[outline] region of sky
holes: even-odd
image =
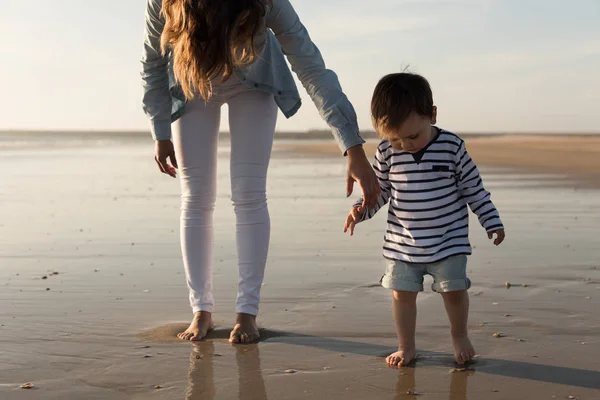
[[[291,0],[294,7],[323,55],[328,67],[338,74],[343,88],[356,109],[361,129],[370,131],[369,103],[374,86],[383,75],[405,69],[424,75],[431,83],[438,112],[438,125],[458,132],[504,131],[541,132],[600,132],[597,119],[600,109],[600,0],[591,0]],[[0,118],[0,129],[87,130],[148,130],[148,123],[141,109],[140,60],[143,36],[145,0],[20,0],[0,2]],[[292,119],[279,116],[278,129],[286,132],[327,128],[300,85],[304,106]],[[222,130],[229,129],[223,112]]]

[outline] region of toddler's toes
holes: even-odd
[[[406,366],[410,364],[416,357],[416,353],[414,349],[409,350],[400,350],[392,354],[386,358],[387,364],[391,366]]]
[[[401,359],[399,357],[391,356],[391,355],[386,358],[386,361],[389,366],[397,366]]]

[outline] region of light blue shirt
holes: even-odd
[[[314,103],[323,119],[329,126],[341,150],[345,153],[347,149],[365,142],[360,135],[355,110],[343,92],[336,73],[326,68],[323,58],[288,0],[273,0],[272,6],[268,9],[265,21],[266,31],[254,40],[261,52],[252,64],[239,67],[235,71],[237,77],[246,85],[272,94],[279,108],[287,119],[292,117],[301,106],[301,99],[295,82],[285,60],[284,55]],[[151,133],[155,140],[171,140],[171,123],[177,120],[185,111],[186,101],[180,86],[175,80],[170,52],[163,55],[160,48],[161,36],[165,23],[162,13],[162,0],[147,0],[145,38],[142,58],[143,108],[151,123]]]

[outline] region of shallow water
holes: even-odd
[[[440,300],[428,287],[419,297],[418,344],[422,357],[416,369],[388,370],[380,358],[396,346],[388,292],[376,285],[383,271],[381,251],[385,212],[358,228],[355,237],[345,237],[340,230],[353,199],[345,199],[344,159],[289,158],[276,152],[271,163],[268,192],[272,222],[272,239],[260,318],[269,338],[257,346],[233,348],[222,339],[232,325],[237,277],[235,261],[234,216],[230,201],[227,146],[220,148],[218,201],[215,217],[215,283],[217,332],[214,339],[196,346],[166,341],[190,316],[178,245],[178,182],[159,173],[152,158],[152,142],[121,143],[112,141],[93,146],[6,150],[0,153],[0,266],[0,398],[105,398],[183,398],[187,390],[190,399],[410,398],[409,389],[428,399],[547,398],[575,395],[580,399],[600,399],[600,321],[600,190],[568,188],[570,176],[521,174],[511,170],[481,167],[482,174],[507,227],[507,242],[495,249],[473,217],[470,236],[476,252],[470,259],[472,339],[483,358],[472,373],[448,374],[452,365],[446,319]],[[31,380],[38,389],[27,391],[17,386]],[[139,332],[164,326],[147,336],[138,337]],[[503,340],[491,337],[497,331],[509,334]],[[507,291],[504,281],[517,284]]]

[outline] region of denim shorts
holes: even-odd
[[[432,286],[432,290],[439,293],[466,290],[470,288],[471,283],[466,275],[467,255],[455,255],[435,263],[407,263],[396,260],[387,260],[387,266],[386,271],[381,281],[381,285],[385,288],[398,291],[417,292],[423,291],[423,283],[425,275],[431,275],[434,280]]]

